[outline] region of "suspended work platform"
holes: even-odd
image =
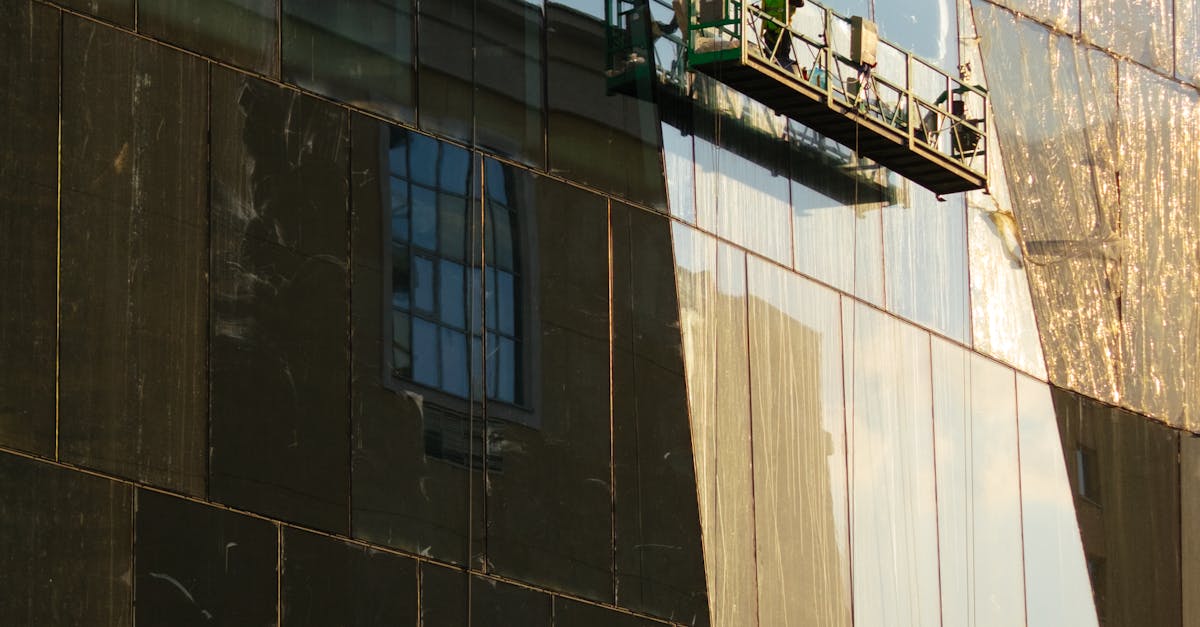
[[[956,79],[932,64],[874,36],[874,25],[860,18],[846,18],[810,0],[697,0],[676,2],[667,28],[653,20],[646,0],[615,0],[627,11],[609,11],[609,27],[631,35],[610,41],[646,44],[646,59],[657,56],[648,48],[661,46],[662,32],[674,30],[683,44],[669,70],[651,63],[631,63],[629,73],[610,67],[610,86],[637,73],[657,73],[660,79],[686,89],[690,81],[683,69],[701,72],[936,193],[944,194],[987,188],[986,90],[970,83],[969,71]],[[609,55],[610,60],[639,59],[637,50]],[[645,32],[631,32],[634,24],[648,26]]]

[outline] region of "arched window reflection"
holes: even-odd
[[[389,200],[387,249],[390,259],[390,303],[391,343],[389,357],[392,376],[464,399],[489,399],[515,405],[524,403],[522,278],[518,213],[510,179],[499,162],[487,160],[481,182],[478,160],[466,149],[416,133],[392,129],[388,148]],[[482,213],[478,190],[484,182]]]
[[[485,161],[485,224],[486,308],[485,325],[487,333],[486,386],[489,398],[515,404],[522,404],[524,400],[522,328],[523,318],[521,309],[523,280],[518,198],[512,197],[514,182],[500,163],[491,159]]]

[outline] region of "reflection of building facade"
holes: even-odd
[[[1195,115],[1194,12],[1182,4],[1134,2],[1142,17],[1125,20],[1129,3],[1086,3],[829,0],[831,9],[875,18],[882,35],[949,71],[968,60],[990,85],[990,192],[938,197],[707,76],[682,77],[671,3],[647,0],[662,65],[626,94],[609,93],[604,3],[581,0],[215,0],[0,0],[0,258],[0,498],[3,623],[17,625],[357,624],[590,626],[611,625],[1197,625],[1200,556],[1200,449],[1194,439],[1196,232]],[[1142,34],[1176,34],[1172,47]]]

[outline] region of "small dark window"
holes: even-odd
[[[485,461],[489,471],[500,472],[503,468],[503,452],[487,445],[484,436],[484,421],[477,418],[473,419],[467,414],[432,403],[425,403],[423,417],[425,454],[432,458],[475,470],[483,469]]]
[[[1079,496],[1097,505],[1101,504],[1101,490],[1098,455],[1095,450],[1087,447],[1080,446],[1076,448],[1075,463],[1076,469],[1077,491]]]

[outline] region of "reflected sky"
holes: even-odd
[[[955,73],[958,61],[955,0],[910,0],[906,2],[886,1],[873,2],[880,36],[936,64],[944,70]]]
[[[970,321],[966,231],[964,198],[962,194],[947,196],[942,202],[932,193],[894,174],[892,179],[902,193],[901,202],[883,208],[883,235],[888,309],[964,343],[970,342]]]
[[[851,545],[856,567],[853,571],[855,621],[865,625],[899,624],[928,627],[940,625],[935,477],[933,453],[929,337],[928,332],[862,304],[845,302],[842,315],[851,505]]]

